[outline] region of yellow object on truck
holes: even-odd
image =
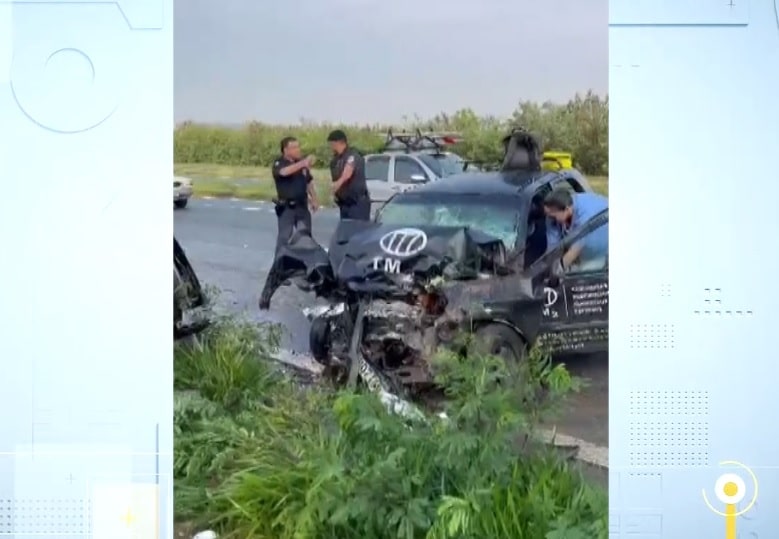
[[[573,159],[571,153],[563,152],[548,151],[542,153],[542,169],[552,171],[573,168]]]

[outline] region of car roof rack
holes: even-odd
[[[413,132],[406,132],[394,133],[390,127],[387,133],[384,146],[383,151],[401,151],[406,152],[431,151],[435,153],[440,153],[444,151],[447,146],[457,144],[463,140],[462,136],[457,133],[451,132],[423,132],[418,128]]]

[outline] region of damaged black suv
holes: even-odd
[[[559,353],[588,353],[606,350],[608,339],[608,264],[580,273],[564,272],[560,261],[567,248],[608,223],[608,209],[597,215],[548,251],[546,243],[546,220],[541,202],[550,191],[563,186],[575,192],[591,191],[586,179],[575,170],[541,171],[537,162],[539,154],[522,134],[510,140],[502,170],[490,173],[465,173],[449,177],[446,182],[432,182],[393,197],[379,212],[374,222],[342,221],[326,250],[307,235],[298,235],[278,252],[269,276],[275,289],[288,279],[328,300],[328,305],[306,310],[312,322],[310,345],[314,358],[326,365],[341,363],[357,367],[362,378],[377,380],[382,387],[425,386],[433,380],[428,360],[439,346],[459,346],[457,336],[464,331],[473,332],[487,351],[513,361],[521,361],[528,347],[539,342]]]
[[[563,271],[560,261],[567,248],[599,228],[608,225],[608,210],[598,215],[547,253],[546,220],[542,205],[543,198],[554,189],[564,187],[578,193],[591,191],[586,179],[574,171],[556,172],[537,172],[518,170],[497,173],[463,174],[448,181],[424,185],[413,191],[396,195],[378,213],[376,221],[383,226],[411,227],[444,226],[469,229],[499,239],[506,252],[506,266],[510,272],[507,276],[492,276],[483,283],[470,283],[480,290],[478,300],[490,309],[503,311],[508,318],[501,321],[507,327],[511,326],[518,339],[508,338],[508,330],[495,331],[502,334],[506,342],[513,341],[514,356],[517,352],[518,342],[529,343],[533,340],[527,328],[536,326],[512,314],[512,304],[525,304],[529,299],[518,282],[529,278],[532,282],[532,298],[540,303],[537,337],[556,352],[577,353],[606,352],[608,341],[608,256],[601,267],[591,268],[584,272]]]

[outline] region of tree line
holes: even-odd
[[[539,136],[544,150],[571,152],[577,168],[590,175],[608,175],[608,96],[604,97],[589,92],[574,97],[566,103],[521,101],[510,117],[480,116],[470,109],[462,109],[451,114],[441,113],[430,119],[407,118],[403,125],[342,125],[324,124],[302,121],[296,125],[272,125],[252,121],[239,128],[224,127],[185,122],[175,127],[174,136],[174,158],[176,163],[205,163],[238,166],[269,166],[279,153],[278,145],[281,138],[288,135],[297,137],[305,151],[316,155],[321,162],[327,162],[331,156],[326,141],[327,134],[338,127],[346,132],[353,146],[366,153],[381,150],[387,130],[404,131],[420,128],[424,131],[451,131],[460,133],[464,139],[452,149],[467,160],[491,163],[499,162],[502,152],[501,140],[512,128],[520,126]]]

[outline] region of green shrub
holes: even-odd
[[[439,382],[445,385],[447,396],[442,408],[449,419],[414,425],[388,412],[375,396],[319,387],[301,388],[258,357],[252,368],[245,367],[248,356],[245,330],[236,335],[226,324],[208,332],[200,346],[176,351],[176,368],[188,374],[176,376],[175,494],[177,517],[216,529],[224,539],[286,539],[417,538],[442,539],[495,537],[541,539],[606,537],[606,497],[603,491],[587,484],[573,465],[530,439],[539,415],[565,396],[573,384],[566,371],[535,352],[518,374],[493,357],[463,359],[442,352],[434,361]],[[246,399],[225,398],[224,381],[229,379],[237,395],[254,396]]]
[[[578,95],[565,104],[521,102],[510,118],[478,117],[471,109],[463,109],[450,115],[442,113],[427,121],[416,119],[403,126],[395,126],[396,130],[420,127],[424,130],[457,131],[464,135],[464,141],[454,149],[468,160],[496,162],[501,158],[502,147],[500,141],[512,126],[522,125],[540,137],[546,150],[567,151],[573,154],[576,165],[585,173],[595,175],[608,175],[608,100],[589,92],[583,96]],[[290,135],[298,137],[305,151],[315,153],[322,164],[331,159],[325,138],[330,130],[340,127],[346,131],[353,146],[365,152],[380,150],[389,125],[341,125],[307,124],[280,126],[251,122],[239,129],[200,125],[186,122],[176,127],[174,134],[174,159],[177,164],[204,163],[237,166],[269,166],[279,153],[278,145],[281,138]]]
[[[202,340],[192,347],[182,347],[176,350],[174,358],[174,388],[183,391],[192,390],[211,402],[215,403],[229,412],[240,411],[246,404],[262,398],[264,391],[275,383],[277,376],[273,376],[258,358],[268,359],[277,348],[279,336],[277,328],[270,326],[258,328],[247,323],[237,324],[218,319],[211,331],[207,332]]]

